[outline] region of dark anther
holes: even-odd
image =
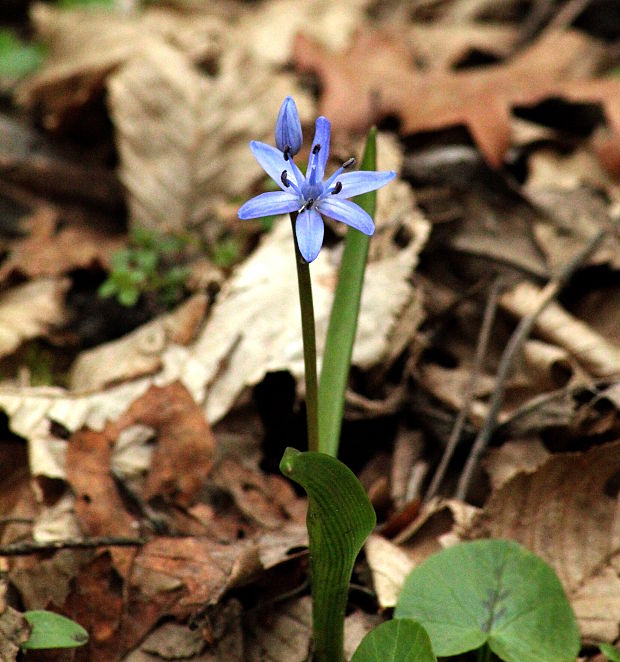
[[[352,157],[343,163],[342,167],[345,169],[350,167],[354,165],[356,161],[355,158]]]
[[[316,144],[312,149],[312,153],[316,155],[320,150],[321,149],[321,145],[320,144]]]
[[[289,155],[291,150],[291,146],[287,144],[286,144],[283,151],[283,156],[285,161],[288,161],[289,159]]]
[[[283,170],[281,174],[281,180],[284,186],[289,187],[290,187],[290,184],[287,177],[287,170]]]
[[[303,213],[301,212],[311,209],[315,201],[313,198],[309,198],[302,206],[299,210],[298,214],[299,213]]]
[[[333,190],[331,192],[332,195],[339,194],[342,189],[342,183],[339,181],[337,181],[335,186]]]

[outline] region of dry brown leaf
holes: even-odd
[[[403,134],[439,129],[461,124],[465,125],[490,164],[498,166],[510,144],[510,112],[513,106],[534,104],[548,97],[562,97],[575,101],[603,103],[613,128],[620,126],[620,121],[616,121],[620,84],[614,81],[592,81],[582,80],[593,74],[601,50],[590,41],[574,32],[560,32],[547,35],[507,63],[469,70],[416,72],[410,65],[411,56],[401,39],[392,35],[365,30],[359,35],[353,47],[345,52],[332,52],[300,34],[294,45],[294,60],[299,71],[314,71],[319,75],[323,88],[320,108],[322,113],[331,118],[335,129],[362,130],[383,117],[395,115],[401,119]]]
[[[88,9],[67,11],[40,3],[33,8],[31,16],[37,34],[49,49],[45,64],[36,74],[26,80],[17,91],[18,101],[30,107],[36,106],[43,114],[47,128],[57,128],[75,117],[76,112],[102,93],[106,78],[113,70],[153,42],[169,43],[196,61],[207,61],[219,55],[226,30],[225,22],[221,16],[202,11],[198,15],[152,7],[143,12],[126,15],[121,12]]]
[[[312,606],[310,597],[306,596],[299,599],[278,605],[272,610],[263,610],[249,616],[246,623],[245,630],[247,641],[244,660],[248,662],[304,662],[308,657],[311,635],[311,614]]]
[[[295,94],[302,117],[307,117],[310,104],[306,94],[296,90],[293,78],[283,74],[277,75],[239,50],[232,50],[222,57],[217,76],[210,78],[200,73],[182,52],[162,42],[153,42],[140,56],[132,59],[109,80],[109,102],[121,160],[120,176],[128,192],[132,221],[139,226],[168,230],[180,230],[204,220],[213,194],[240,195],[248,189],[248,178],[244,173],[259,172],[247,143],[252,139],[261,139],[271,135],[282,99],[288,94]]]
[[[70,281],[65,279],[42,278],[13,288],[0,297],[0,357],[12,353],[24,341],[47,335],[52,327],[60,325],[67,321],[66,312],[64,306],[64,296],[70,285]]]
[[[534,438],[526,440],[505,442],[501,447],[489,449],[484,460],[484,467],[490,478],[493,491],[498,489],[520,472],[533,472],[551,456],[539,440]]]
[[[576,599],[579,606],[579,624],[583,634],[597,636],[604,632],[606,641],[617,637],[620,620],[620,594],[616,593],[608,612],[603,617],[596,605],[597,596],[601,597],[602,574],[606,572],[612,558],[620,553],[620,528],[616,477],[620,471],[620,440],[579,454],[573,453],[553,456],[531,473],[520,472],[491,495],[482,513],[476,517],[471,530],[475,537],[507,538],[518,541],[543,558],[554,567],[570,599]],[[586,605],[595,606],[594,610],[588,613]]]
[[[179,306],[175,311],[161,316],[121,338],[80,353],[72,366],[70,373],[70,388],[75,391],[93,391],[105,388],[114,384],[156,373],[162,366],[162,355],[167,346],[173,344],[188,345],[195,335],[206,311],[207,299],[206,295],[198,294]]]
[[[21,644],[27,641],[30,635],[30,627],[28,623],[21,613],[6,604],[5,594],[7,586],[3,583],[0,587],[0,660],[3,662],[14,662],[17,658],[21,650]]]
[[[152,429],[157,441],[147,476],[140,491],[145,502],[156,496],[175,501],[182,506],[189,506],[194,502],[211,468],[215,446],[214,439],[201,410],[181,384],[172,384],[164,388],[152,388],[141,398],[135,401],[123,416],[100,433],[89,430],[80,430],[71,437],[67,452],[67,479],[72,486],[78,499],[76,508],[83,530],[89,535],[132,535],[134,518],[125,510],[118,488],[111,475],[114,445],[120,441],[122,432],[134,427],[138,424]]]
[[[587,370],[594,376],[602,377],[620,374],[620,348],[608,341],[583,322],[575,318],[558,304],[553,301],[537,318],[535,332],[546,340],[567,350]],[[541,290],[532,283],[523,282],[510,291],[503,294],[500,299],[500,304],[513,315],[521,317],[532,313],[537,307]]]
[[[124,240],[86,225],[80,227],[68,226],[57,230],[59,218],[55,210],[43,208],[22,223],[23,229],[29,233],[27,237],[15,241],[10,244],[10,255],[0,268],[0,280],[4,280],[12,274],[17,273],[32,278],[38,278],[42,276],[59,276],[78,268],[87,268],[97,264],[108,266],[111,255],[124,245]]]
[[[523,366],[531,383],[541,390],[551,390],[564,387],[573,378],[576,368],[569,354],[565,349],[537,340],[528,340],[523,347]]]

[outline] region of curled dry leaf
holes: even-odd
[[[617,478],[620,472],[620,440],[596,447],[584,453],[554,455],[532,472],[520,472],[492,494],[482,512],[476,517],[470,530],[474,537],[506,538],[518,541],[543,558],[554,567],[575,607],[582,635],[611,641],[617,637],[620,619],[620,580],[613,579],[614,591],[608,592],[604,589],[606,610],[604,614],[596,605],[613,559],[620,555],[620,529]]]
[[[363,30],[349,50],[335,53],[301,34],[294,44],[294,60],[299,71],[315,71],[324,85],[320,108],[323,114],[334,119],[334,129],[363,130],[382,117],[397,115],[401,120],[404,135],[464,124],[490,164],[498,166],[510,144],[510,112],[513,106],[531,105],[551,96],[584,102],[601,101],[615,130],[620,126],[616,111],[620,88],[618,82],[584,80],[594,72],[602,54],[602,48],[575,32],[557,32],[546,35],[507,63],[457,71],[415,71],[411,65],[411,54],[401,39],[393,35]]]
[[[498,489],[520,472],[533,472],[550,457],[549,453],[538,439],[505,442],[500,448],[490,448],[484,460],[484,466],[490,478],[493,491]]]
[[[60,276],[74,269],[90,267],[96,263],[107,266],[113,253],[123,245],[123,240],[108,233],[86,225],[78,227],[70,226],[57,230],[59,218],[56,211],[46,208],[42,208],[20,225],[29,233],[25,238],[17,239],[10,244],[10,255],[2,264],[0,271],[0,280],[3,280],[15,272],[33,279],[43,276]]]
[[[47,335],[54,326],[60,325],[66,321],[66,312],[64,306],[64,295],[70,285],[70,281],[65,279],[41,278],[13,288],[0,297],[0,357],[12,353],[24,341]]]
[[[74,362],[70,372],[70,384],[73,391],[92,391],[105,388],[113,384],[156,373],[162,366],[162,355],[167,346],[173,344],[188,345],[194,337],[205,314],[207,306],[207,296],[200,294],[191,298],[172,312],[159,317],[118,340],[112,341],[81,353]]]
[[[570,314],[557,303],[553,302],[537,318],[535,330],[541,337],[556,345],[565,349],[578,360],[580,364],[594,376],[603,377],[620,374],[620,348],[608,341],[590,327]],[[504,308],[517,317],[523,317],[533,312],[537,308],[541,290],[532,283],[524,282],[501,296],[500,303]]]
[[[130,60],[109,80],[109,103],[121,160],[120,175],[128,193],[132,221],[136,225],[170,231],[184,229],[205,219],[209,202],[215,194],[240,195],[246,191],[249,180],[240,173],[260,173],[247,143],[251,140],[271,136],[282,99],[288,94],[295,93],[302,116],[306,116],[310,106],[306,94],[296,91],[292,78],[283,74],[277,76],[239,49],[227,52],[220,61],[218,74],[214,77],[204,76],[182,52],[163,42],[153,42],[140,56]]]
[[[170,43],[196,61],[206,61],[219,55],[226,30],[225,20],[203,11],[198,17],[192,13],[176,12],[153,7],[141,12],[128,15],[120,12],[81,10],[67,11],[43,4],[37,4],[30,13],[36,34],[49,48],[44,66],[17,89],[17,98],[20,103],[42,110],[47,128],[58,128],[71,119],[71,115],[102,93],[106,77],[119,66],[154,42]]]
[[[566,349],[536,340],[530,340],[525,343],[523,349],[524,367],[530,381],[541,390],[549,390],[564,387],[572,379],[576,367],[572,363],[570,355]]]

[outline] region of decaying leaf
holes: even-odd
[[[47,335],[54,326],[60,325],[66,321],[66,312],[64,306],[64,295],[70,285],[70,281],[66,279],[41,278],[13,288],[0,297],[0,356],[5,356],[12,353],[23,341]]]
[[[162,355],[166,347],[171,344],[188,345],[195,335],[206,311],[207,299],[205,295],[199,294],[191,298],[172,312],[161,316],[137,329],[121,339],[100,345],[93,349],[80,353],[73,365],[70,374],[70,383],[73,391],[93,391],[106,388],[111,385],[156,373],[162,366]]]
[[[535,438],[521,441],[511,441],[504,443],[501,447],[489,449],[484,461],[484,466],[490,478],[492,487],[495,491],[500,488],[509,480],[521,472],[533,472],[551,456],[539,440]]]
[[[222,417],[245,387],[257,383],[268,371],[289,370],[296,376],[303,375],[303,356],[300,336],[297,285],[290,275],[294,270],[294,255],[291,249],[291,231],[289,222],[280,221],[271,233],[224,287],[209,320],[192,350],[195,357],[215,379],[208,394],[206,408],[209,419],[214,422]],[[364,368],[374,365],[385,356],[394,324],[414,294],[408,280],[417,260],[419,244],[413,241],[407,248],[384,260],[368,264],[353,359],[354,364]],[[335,271],[329,250],[324,248],[313,266],[313,292],[319,353],[325,334],[335,282]],[[390,291],[390,297],[385,297],[385,291]]]
[[[58,213],[52,209],[42,208],[22,223],[23,229],[29,232],[28,236],[10,243],[10,256],[0,266],[0,281],[5,279],[15,272],[34,279],[44,276],[56,277],[78,268],[87,268],[97,264],[108,266],[111,255],[123,245],[122,239],[89,226],[69,226],[58,229]]]
[[[575,599],[581,631],[584,636],[601,637],[608,641],[617,638],[620,619],[620,593],[616,592],[613,598],[604,590],[606,606],[610,608],[604,616],[596,605],[601,595],[603,579],[614,557],[620,553],[620,535],[617,480],[620,470],[620,441],[597,446],[584,453],[572,453],[553,456],[533,471],[519,473],[492,494],[484,509],[475,519],[471,531],[475,537],[507,538],[518,541],[550,563],[558,574],[570,599]],[[595,608],[588,613],[588,605]]]
[[[394,607],[407,575],[416,565],[410,557],[402,548],[379,535],[373,533],[365,543],[364,551],[372,573],[373,583],[379,604],[382,609]]]
[[[609,342],[585,323],[575,318],[558,304],[553,301],[537,318],[535,332],[548,341],[567,350],[587,370],[594,376],[602,377],[620,374],[620,348]],[[534,311],[540,296],[540,289],[530,282],[524,282],[501,296],[500,302],[502,306],[515,316],[522,317]]]
[[[29,639],[30,628],[22,614],[15,609],[7,605],[3,595],[0,604],[0,660],[3,662],[14,662],[17,658],[21,650],[20,645]]]
[[[121,159],[120,176],[129,194],[129,204],[133,222],[138,226],[179,231],[206,219],[208,206],[215,193],[237,195],[246,191],[248,183],[244,173],[259,172],[248,146],[249,140],[270,136],[283,97],[296,90],[293,80],[285,75],[277,76],[240,51],[232,51],[221,59],[218,76],[210,78],[199,72],[184,54],[166,43],[154,43],[140,56],[131,60],[109,80],[109,102]],[[302,114],[309,107],[304,94],[295,92]]]
[[[316,71],[322,83],[321,113],[334,118],[335,128],[361,131],[384,116],[397,116],[402,120],[402,134],[439,129],[461,124],[465,125],[490,164],[498,167],[510,143],[510,112],[513,106],[531,105],[551,96],[586,102],[602,102],[612,126],[618,125],[615,118],[620,86],[616,81],[585,81],[594,72],[601,53],[600,48],[574,32],[560,32],[549,34],[529,47],[508,63],[455,72],[439,71],[417,72],[410,66],[411,54],[402,41],[392,35],[365,30],[358,37],[353,47],[344,52],[335,53],[302,35],[298,35],[294,48],[295,64],[300,71]]]
[[[22,84],[17,93],[18,99],[21,103],[42,109],[46,126],[54,129],[63,125],[71,113],[82,107],[102,92],[106,77],[117,67],[155,42],[160,41],[173,45],[196,60],[208,60],[219,54],[226,27],[223,18],[203,11],[198,21],[195,15],[153,8],[130,15],[120,12],[81,10],[67,11],[39,3],[33,9],[32,20],[39,38],[47,44],[49,51],[45,66]]]

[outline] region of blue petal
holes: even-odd
[[[244,220],[262,217],[272,215],[296,211],[300,205],[298,196],[292,193],[276,191],[263,193],[251,199],[242,205],[238,212],[239,218]]]
[[[297,241],[302,257],[309,263],[315,260],[322,246],[324,233],[324,224],[320,214],[313,209],[302,211],[297,217],[295,229]]]
[[[384,171],[380,172],[368,171],[355,171],[357,172],[344,173],[337,177],[335,181],[342,183],[342,190],[334,196],[338,198],[344,199],[375,190],[380,188],[394,179],[397,174],[393,171]]]
[[[315,122],[315,134],[312,146],[312,150],[318,143],[321,147],[313,160],[313,152],[311,151],[307,176],[310,177],[310,169],[313,164],[316,164],[316,182],[322,182],[326,165],[329,157],[330,139],[330,134],[331,130],[329,120],[321,115]]]
[[[282,172],[285,170],[290,173],[292,169],[290,163],[284,159],[282,152],[275,148],[267,144],[256,141],[250,141],[250,147],[256,160],[265,171],[283,190],[287,189],[281,179]]]
[[[338,221],[343,222],[367,235],[374,235],[374,224],[372,219],[369,214],[356,204],[348,200],[344,200],[340,199],[336,196],[328,196],[327,198],[321,199],[317,207],[320,212]]]
[[[303,140],[301,124],[295,102],[291,96],[287,96],[280,109],[276,124],[275,134],[276,144],[279,150],[283,152],[288,145],[290,154],[294,155],[298,153],[301,148]]]

